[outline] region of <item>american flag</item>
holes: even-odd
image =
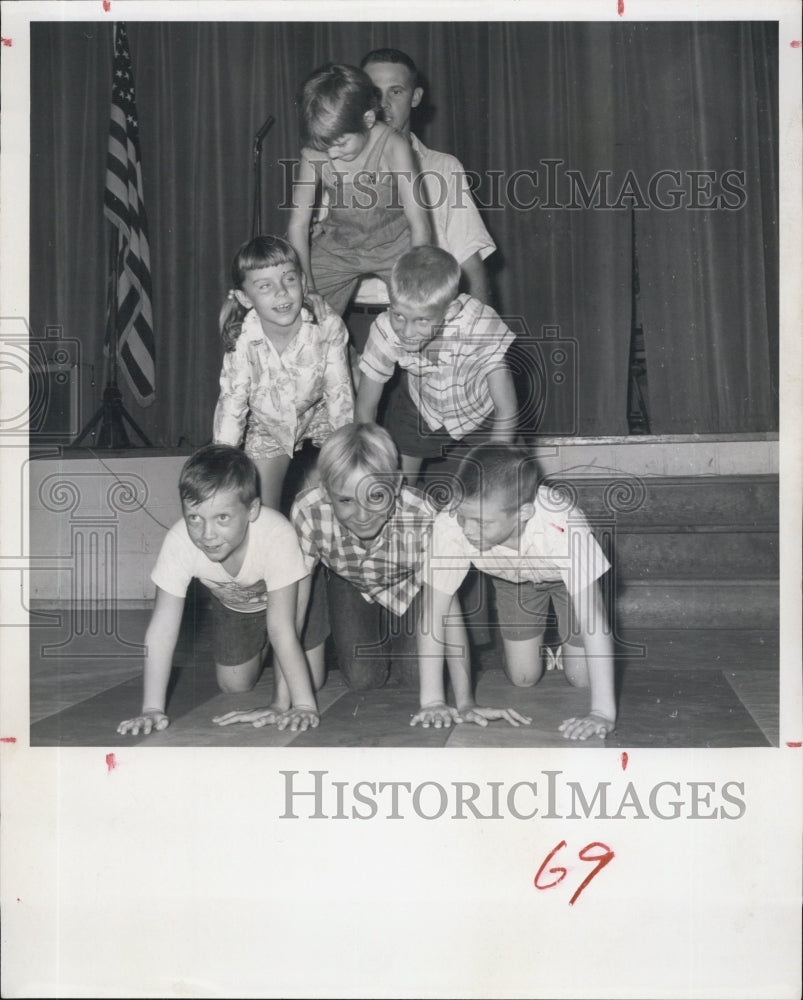
[[[115,24],[115,42],[111,110],[104,205],[104,214],[113,226],[113,236],[117,249],[113,266],[116,272],[116,325],[109,335],[115,336],[119,361],[133,394],[142,407],[151,404],[155,397],[155,350],[152,315],[150,259],[146,213],[144,209],[138,125],[132,67],[125,24]]]

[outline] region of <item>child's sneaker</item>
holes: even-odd
[[[544,647],[546,662],[546,671],[554,670],[563,671],[562,646],[553,647]]]

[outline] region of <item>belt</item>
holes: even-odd
[[[348,312],[375,316],[384,312],[388,309],[388,305],[379,305],[353,303],[349,305]]]

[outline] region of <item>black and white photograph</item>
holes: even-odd
[[[511,4],[496,10],[443,3],[398,12],[366,4],[163,3],[3,3],[1,542],[4,996],[797,997],[800,988],[801,806],[801,15],[795,2]]]

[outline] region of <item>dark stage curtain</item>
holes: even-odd
[[[627,80],[648,85],[629,106],[632,134],[638,136],[630,157],[639,177],[650,177],[662,169],[686,170],[688,191],[694,182],[697,192],[686,211],[635,211],[642,311],[653,431],[664,433],[699,431],[735,432],[777,428],[778,301],[777,102],[777,30],[774,25],[650,24],[628,33],[625,62]],[[693,182],[690,171],[701,171]]]
[[[476,197],[499,250],[489,261],[495,305],[520,334],[519,385],[533,394],[528,411],[543,433],[625,434],[631,314],[633,216],[635,224],[654,433],[764,431],[777,427],[777,39],[774,24],[485,23],[128,23],[135,78],[152,261],[157,367],[156,403],[142,410],[125,395],[126,406],[156,445],[200,445],[210,439],[221,355],[216,318],[227,288],[230,257],[251,229],[253,135],[270,112],[277,119],[263,146],[263,230],[286,231],[290,177],[298,143],[293,97],[308,71],[328,60],[356,63],[370,48],[392,46],[408,51],[426,73],[427,100],[412,128],[428,145],[454,153],[478,176]],[[112,56],[112,25],[96,23],[34,23],[31,27],[31,327],[36,338],[54,323],[82,343],[82,425],[96,409],[102,388],[107,236],[102,209]],[[744,202],[736,208],[662,210],[649,203],[649,179],[661,170],[696,171],[716,172],[744,171]],[[565,360],[563,381],[552,378],[555,340]],[[546,358],[548,377],[532,375]],[[605,171],[607,188],[593,187]]]

